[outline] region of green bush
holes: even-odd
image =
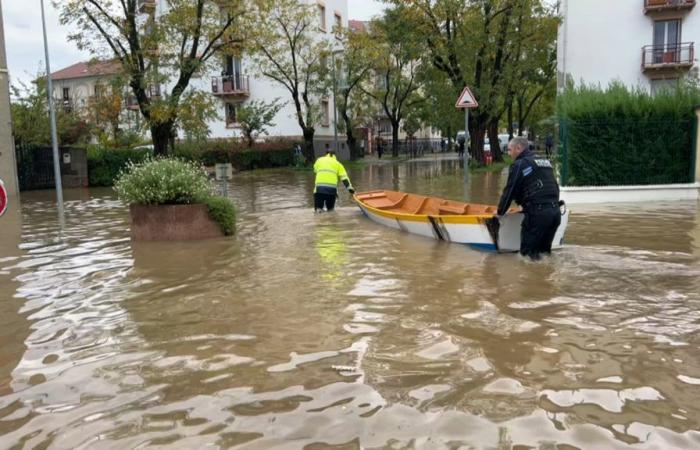
[[[213,196],[208,198],[205,202],[208,208],[209,216],[217,223],[226,236],[234,234],[235,230],[236,213],[235,208],[231,200],[224,197]]]
[[[126,167],[129,162],[138,163],[143,161],[151,156],[151,152],[147,150],[123,149],[110,149],[92,146],[87,149],[89,185],[94,186],[112,186],[119,173]]]
[[[243,140],[233,139],[219,139],[203,141],[184,142],[176,145],[174,156],[193,161],[198,161],[204,165],[209,166],[219,163],[231,163],[236,170],[250,170],[254,169],[293,166],[295,162],[294,155],[294,145],[297,141],[281,138],[276,139],[269,139],[264,142],[257,143],[254,149],[248,148]]]
[[[585,86],[568,90],[558,97],[558,104],[563,148],[561,172],[563,184],[576,186],[597,185],[663,184],[690,182],[693,157],[693,132],[696,120],[694,112],[695,105],[700,104],[700,90],[695,86],[681,83],[674,89],[665,90],[653,96],[640,89],[629,90],[621,83],[613,83],[606,90]]]
[[[128,204],[179,204],[202,203],[211,195],[212,187],[205,173],[195,163],[176,159],[152,159],[139,163],[129,162],[124,170],[122,170],[115,184],[115,188],[121,200]]]

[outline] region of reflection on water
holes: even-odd
[[[531,448],[700,448],[700,280],[700,217],[696,203],[575,209],[564,249],[540,264],[511,255],[496,255],[396,232],[366,220],[341,191],[337,212],[315,215],[311,210],[312,173],[278,170],[238,174],[231,190],[240,210],[237,236],[233,238],[194,243],[130,243],[127,211],[108,190],[66,191],[66,226],[62,231],[53,212],[52,193],[25,193],[22,208],[2,218],[0,268],[0,447],[31,448],[468,448],[500,449]],[[350,172],[359,189],[389,188],[488,203],[496,202],[504,174],[477,174],[466,178],[456,159],[366,166]]]

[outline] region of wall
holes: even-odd
[[[6,62],[4,32],[3,25],[1,3],[0,6],[0,177],[3,181],[5,189],[10,197],[15,196],[19,191],[17,177],[11,122],[9,95],[9,79]]]
[[[578,85],[582,80],[587,83],[600,84],[603,88],[613,80],[620,80],[629,86],[640,86],[646,89],[650,89],[650,78],[641,71],[642,47],[653,43],[653,24],[655,15],[644,15],[644,0],[562,0],[560,11],[564,19],[559,28],[558,45],[558,55],[559,87],[563,87],[563,74],[569,74]],[[697,69],[697,58],[700,53],[700,5],[696,5],[691,11],[667,13],[669,17],[682,17],[681,41],[695,43],[695,57]]]

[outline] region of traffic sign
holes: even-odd
[[[4,187],[2,180],[0,180],[0,216],[2,216],[6,210],[7,206],[7,193]]]
[[[478,103],[476,99],[473,94],[468,87],[465,87],[460,96],[456,104],[456,108],[461,109],[472,109],[478,107]]]

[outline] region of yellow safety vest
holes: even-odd
[[[342,181],[347,180],[349,185],[348,189],[352,188],[346,171],[343,165],[332,155],[327,155],[318,158],[314,165],[314,171],[316,175],[315,180],[315,193],[319,187],[337,189],[339,179]]]

